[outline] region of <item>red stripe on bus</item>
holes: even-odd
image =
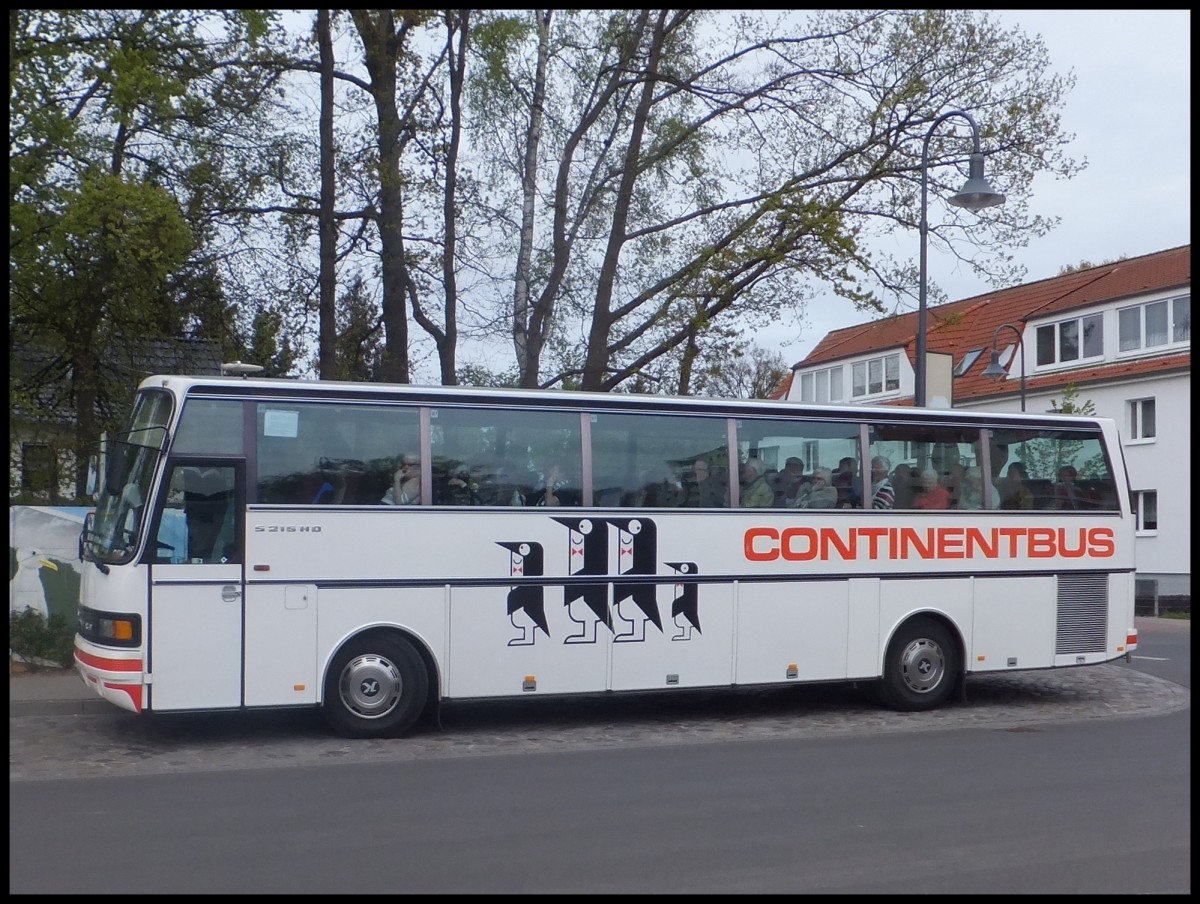
[[[126,671],[131,672],[142,671],[142,659],[112,659],[93,655],[76,649],[75,657],[84,664],[92,667],[109,671]]]
[[[125,692],[130,696],[135,708],[135,712],[140,714],[142,711],[142,697],[143,687],[140,685],[133,686],[112,684],[108,682],[104,682],[105,687],[110,690]]]

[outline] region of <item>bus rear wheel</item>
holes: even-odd
[[[957,649],[948,630],[937,621],[927,618],[916,618],[901,626],[890,642],[885,656],[883,677],[877,688],[884,703],[894,709],[904,711],[916,711],[936,708],[946,701],[960,678]]]
[[[342,736],[354,738],[395,737],[407,731],[418,719],[426,701],[429,675],[420,656],[410,643],[403,639],[384,635],[373,635],[352,641],[342,648],[332,660],[325,682],[323,713],[330,726]]]

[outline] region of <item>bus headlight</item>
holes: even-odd
[[[78,611],[78,633],[84,639],[95,643],[118,647],[131,648],[139,646],[141,641],[141,619],[139,615],[97,611],[81,606]]]
[[[135,634],[133,621],[129,619],[107,618],[101,618],[98,622],[98,635],[105,640],[130,641],[134,639]]]

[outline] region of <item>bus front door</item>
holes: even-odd
[[[148,708],[155,711],[170,711],[227,708],[242,706],[243,695],[244,521],[238,514],[244,507],[244,482],[241,462],[174,460],[168,470],[165,499],[156,523],[155,546],[150,552],[151,572],[147,668],[150,678]]]

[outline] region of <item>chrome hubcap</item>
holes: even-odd
[[[929,693],[939,686],[944,678],[946,665],[944,653],[937,644],[926,638],[921,638],[911,641],[901,654],[900,665],[901,677],[908,689],[919,694]]]
[[[401,698],[403,683],[399,671],[392,662],[376,654],[364,654],[348,662],[341,672],[339,683],[339,691],[342,701],[347,708],[362,718],[375,719],[385,716],[395,708]]]

